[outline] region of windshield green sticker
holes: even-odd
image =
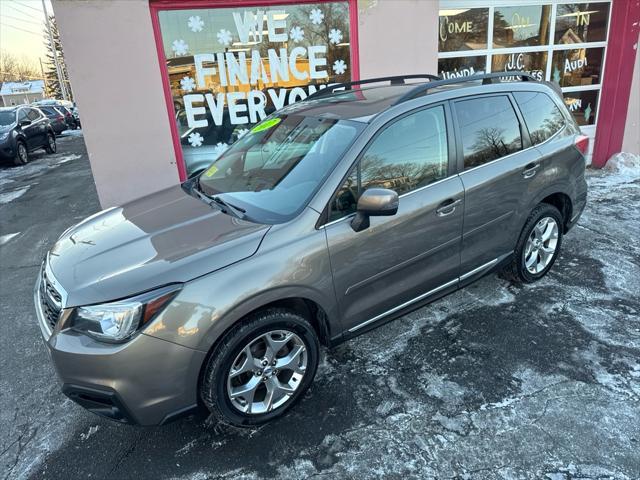
[[[214,175],[218,170],[217,166],[213,165],[205,172],[205,176],[208,177],[210,177]]]
[[[250,133],[257,133],[268,129],[273,127],[281,122],[281,118],[275,118],[268,120],[259,124],[252,129]]]

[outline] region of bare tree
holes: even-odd
[[[0,82],[20,82],[32,80],[42,79],[42,76],[35,62],[24,56],[18,56],[4,49],[0,50]]]

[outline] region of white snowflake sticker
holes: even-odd
[[[330,43],[334,44],[338,44],[342,40],[343,36],[342,32],[338,29],[331,29],[329,33],[329,39]]]
[[[188,140],[189,144],[193,147],[198,147],[202,146],[203,142],[203,138],[201,134],[197,132],[193,132],[195,133],[192,133],[188,136]]]
[[[204,22],[201,18],[200,16],[191,16],[188,20],[188,28],[193,32],[199,32],[203,30]]]
[[[298,26],[294,26],[291,30],[290,32],[290,36],[292,40],[293,40],[297,43],[303,40],[304,38],[304,30],[302,29]]]
[[[229,147],[229,145],[225,143],[220,142],[219,141],[214,148],[213,153],[214,159],[216,159],[222,155]]]
[[[195,88],[195,82],[192,77],[186,76],[180,80],[180,84],[183,91],[189,92],[193,91]]]
[[[340,75],[345,73],[347,69],[347,67],[346,63],[342,60],[336,60],[333,64],[333,70],[335,74]]]
[[[231,32],[225,29],[221,29],[217,34],[217,38],[219,43],[223,45],[227,46],[231,43],[232,39],[232,35]]]
[[[172,48],[176,56],[185,56],[188,51],[188,45],[184,40],[180,39],[176,40],[174,40],[172,44]]]
[[[309,17],[312,23],[317,25],[322,23],[323,19],[324,19],[324,15],[320,9],[312,9],[310,13]]]
[[[240,129],[237,133],[237,138],[238,140],[244,137],[249,131],[248,129]]]

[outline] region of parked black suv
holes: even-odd
[[[49,153],[55,153],[57,149],[55,135],[48,118],[36,107],[21,105],[17,106],[0,108],[0,159],[12,161],[17,165],[22,165],[27,163],[29,159],[29,153],[42,147]]]
[[[523,74],[492,74],[451,81],[423,75],[421,84],[405,84],[406,77],[366,80],[333,86],[275,112],[244,135],[200,174],[183,183],[95,215],[66,231],[47,255],[34,294],[40,327],[66,394],[90,410],[120,422],[161,424],[203,403],[223,422],[244,426],[264,423],[282,414],[302,396],[314,378],[319,359],[319,344],[334,345],[465,286],[501,266],[518,282],[532,282],[547,274],[559,252],[563,235],[574,225],[586,204],[585,158],[586,141],[555,89]],[[500,77],[523,79],[517,82],[500,83]]]

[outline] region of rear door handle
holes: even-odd
[[[463,199],[455,199],[451,198],[446,200],[440,204],[436,211],[437,216],[443,217],[452,214],[455,210],[457,205],[461,204]]]
[[[524,178],[531,178],[536,175],[537,172],[540,167],[540,164],[538,163],[531,162],[524,167],[522,174]]]

